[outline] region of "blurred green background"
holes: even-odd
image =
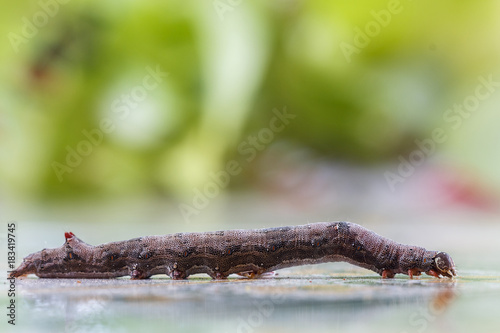
[[[415,141],[432,138],[434,128],[442,128],[446,139],[435,145],[435,150],[420,159],[414,171],[425,170],[423,179],[444,184],[423,191],[435,191],[437,197],[449,196],[481,208],[497,201],[500,182],[498,144],[500,140],[500,94],[496,86],[489,94],[470,110],[459,114],[452,106],[463,104],[481,84],[480,77],[500,82],[500,4],[496,1],[356,1],[143,1],[54,1],[24,1],[4,7],[0,15],[4,40],[0,53],[1,96],[0,109],[0,194],[5,202],[63,202],[93,198],[103,201],[124,197],[150,197],[193,205],[197,192],[210,196],[210,181],[233,160],[239,166],[228,182],[219,178],[219,188],[212,192],[254,191],[276,195],[302,192],[311,182],[328,183],[330,187],[312,186],[319,195],[348,189],[350,184],[339,185],[335,177],[360,183],[360,170],[368,172],[381,193],[398,191],[408,185],[407,178],[395,180],[399,168],[418,147]],[[268,131],[276,111],[292,115],[282,131]],[[167,74],[153,81],[148,75],[157,70]],[[101,130],[103,120],[108,131]]]

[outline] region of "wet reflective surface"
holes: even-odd
[[[108,280],[41,279],[31,276],[16,281],[16,326],[7,325],[8,280],[0,281],[0,302],[2,306],[0,332],[210,332],[225,333],[356,332],[413,333],[436,332],[500,332],[500,263],[499,220],[497,214],[483,215],[452,212],[448,214],[418,215],[400,214],[392,217],[375,218],[370,215],[349,218],[391,239],[449,253],[457,265],[458,276],[452,280],[425,276],[412,280],[404,275],[397,275],[395,279],[382,280],[377,274],[345,263],[332,263],[279,270],[276,277],[254,280],[232,276],[226,281],[213,281],[205,275],[192,276],[186,281],[174,281],[163,275],[156,275],[151,280],[132,281],[127,278]],[[259,202],[254,205],[217,214],[207,210],[206,215],[214,214],[214,221],[238,221],[238,223],[188,224],[165,223],[166,219],[177,220],[154,205],[144,205],[133,215],[135,205],[127,205],[127,217],[112,215],[110,221],[125,221],[119,224],[105,223],[106,212],[95,209],[84,210],[68,209],[68,214],[82,220],[70,223],[42,222],[36,210],[31,217],[17,222],[17,264],[29,253],[60,246],[64,241],[64,231],[71,231],[90,244],[94,245],[148,235],[195,231],[210,231],[234,228],[254,228],[302,224],[308,222],[342,219],[326,218],[327,214],[306,212],[302,214],[267,209],[265,203]],[[0,274],[7,276],[6,260],[0,261]],[[149,220],[149,224],[131,223],[128,219],[136,221]],[[72,220],[67,216],[60,216],[57,221]],[[125,214],[121,203],[116,211]],[[151,216],[144,217],[145,212],[153,212]]]
[[[472,330],[489,331],[494,327],[500,328],[500,321],[495,314],[500,307],[500,276],[491,272],[460,272],[460,276],[454,280],[426,277],[410,280],[405,276],[386,280],[362,270],[343,272],[334,271],[331,264],[282,270],[275,277],[255,280],[234,277],[226,281],[213,281],[203,275],[198,275],[186,281],[174,281],[160,275],[150,280],[132,281],[128,279],[100,280],[51,279],[25,278],[17,281],[15,288],[19,291],[16,328],[9,330],[20,332],[123,332],[144,330],[158,332],[300,332],[313,330],[317,332],[352,332],[363,331],[398,332],[434,332],[441,331],[468,332]]]

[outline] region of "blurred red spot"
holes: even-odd
[[[445,168],[447,169],[436,170],[430,175],[430,179],[434,185],[434,187],[442,198],[447,198],[450,203],[486,211],[493,210],[497,207],[498,197],[483,184],[474,174],[451,168]]]

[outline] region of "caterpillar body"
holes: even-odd
[[[184,279],[193,274],[206,273],[214,279],[225,279],[231,274],[238,274],[252,278],[282,268],[315,263],[344,261],[373,271],[385,278],[391,278],[398,273],[407,274],[412,278],[423,273],[437,277],[446,277],[451,278],[456,275],[455,266],[450,256],[446,252],[430,251],[420,247],[401,244],[377,234],[357,224],[348,222],[320,222],[305,225],[251,230],[235,230],[194,233],[181,233],[159,236],[149,236],[92,246],[84,242],[70,232],[65,233],[65,242],[61,247],[53,249],[45,249],[27,256],[16,270],[11,271],[10,277],[17,277],[29,274],[34,274],[42,278],[113,278],[127,275],[134,279],[145,279],[157,274],[166,274],[175,279]]]

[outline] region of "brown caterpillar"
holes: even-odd
[[[175,279],[184,279],[193,274],[206,273],[214,279],[224,279],[234,273],[252,278],[277,269],[299,265],[343,261],[377,272],[384,278],[392,278],[397,273],[407,274],[412,278],[424,272],[435,277],[445,276],[451,278],[456,275],[454,262],[446,252],[429,251],[421,247],[404,245],[383,237],[357,224],[346,222],[321,222],[298,226],[251,230],[236,230],[196,233],[183,233],[161,236],[150,236],[92,246],[82,241],[70,232],[65,233],[66,241],[61,247],[54,249],[45,249],[27,256],[18,268],[10,273],[10,277],[17,277],[33,273],[42,278],[111,278],[129,275],[133,279],[145,279],[156,274],[166,274]]]

